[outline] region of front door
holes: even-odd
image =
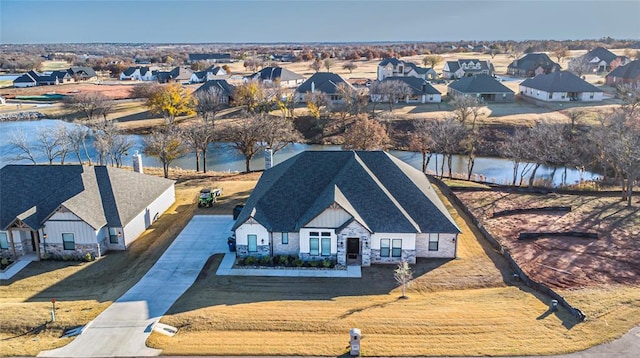
[[[356,259],[359,257],[360,253],[360,239],[358,238],[347,238],[347,258],[350,259]]]

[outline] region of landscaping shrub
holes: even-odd
[[[314,260],[313,260],[308,264],[312,267],[318,267],[319,263],[318,261]]]
[[[270,265],[271,261],[271,257],[267,256],[264,256],[260,258],[260,264],[264,266]]]
[[[244,264],[247,265],[254,265],[256,262],[256,258],[252,256],[247,256],[244,260]]]
[[[322,261],[322,266],[325,268],[330,268],[334,265],[333,264],[330,260],[326,259]]]
[[[304,261],[303,261],[299,259],[295,259],[294,262],[293,262],[296,267],[302,267],[304,265]]]

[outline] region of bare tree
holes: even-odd
[[[264,125],[257,113],[252,115],[246,115],[230,123],[220,131],[220,137],[225,141],[230,142],[234,149],[235,149],[245,157],[245,164],[246,172],[250,172],[250,161],[258,152],[264,148]]]
[[[9,144],[18,152],[12,159],[17,161],[20,160],[30,160],[33,164],[37,164],[35,157],[35,153],[31,145],[26,133],[21,129],[12,132],[12,136],[9,140]]]
[[[68,136],[71,149],[76,155],[77,159],[80,164],[84,163],[84,162],[81,156],[81,150],[83,151],[88,161],[88,165],[92,164],[91,158],[88,152],[87,139],[92,131],[89,128],[78,124],[74,124],[68,131]]]
[[[348,62],[343,65],[342,68],[349,71],[349,73],[350,73],[354,72],[352,71],[358,68],[357,64],[356,63],[352,61],[353,62]]]
[[[149,99],[157,92],[161,90],[162,86],[157,83],[153,82],[154,83],[149,83],[139,84],[132,87],[129,91],[129,97],[132,98]]]
[[[531,148],[532,144],[531,143],[530,129],[526,129],[517,128],[514,132],[501,146],[502,154],[513,161],[513,175],[512,186],[521,185],[524,177],[533,166],[528,161],[533,159]],[[518,176],[520,177],[520,181],[518,181]]]
[[[36,148],[44,154],[50,165],[52,165],[54,160],[60,156],[60,138],[49,128],[38,128],[36,132],[34,137],[36,142]]]
[[[55,128],[51,134],[55,139],[58,145],[57,152],[60,159],[60,164],[63,165],[65,164],[66,157],[70,150],[72,150],[72,147],[69,134],[66,126],[62,125],[63,124],[58,124]]]
[[[394,271],[394,278],[398,284],[400,284],[402,288],[402,294],[401,298],[407,298],[406,293],[406,289],[410,282],[413,278],[413,273],[407,261],[403,259],[403,261],[399,263],[397,267]]]
[[[295,128],[292,121],[282,117],[270,116],[263,115],[258,118],[258,121],[262,123],[263,131],[261,140],[266,147],[270,148],[274,154],[283,149],[290,144],[300,141],[302,136]]]
[[[395,80],[391,80],[387,81],[383,81],[376,85],[371,87],[372,99],[374,101],[386,101],[389,106],[389,112],[392,112],[394,104],[405,98],[411,94],[411,87],[404,82]],[[376,97],[375,99],[372,97]]]
[[[569,54],[569,50],[567,47],[561,46],[559,47],[558,47],[552,51],[553,55],[556,57],[558,63]]]
[[[453,118],[450,118],[443,121],[434,121],[429,123],[428,128],[429,135],[433,141],[435,151],[442,153],[443,157],[440,170],[440,176],[444,177],[444,172],[445,160],[448,167],[449,177],[452,177],[452,159],[454,154],[459,152],[463,140],[465,136],[465,127]]]
[[[391,142],[384,126],[374,119],[369,119],[366,115],[361,115],[356,118],[354,123],[349,127],[344,136],[344,141],[342,148],[346,150],[383,150]]]
[[[71,110],[82,113],[88,122],[92,122],[101,117],[107,118],[105,117],[113,111],[113,102],[105,95],[99,92],[83,92],[75,95],[67,97],[64,102],[64,107]]]
[[[94,127],[94,147],[99,156],[98,161],[101,165],[105,165],[109,164],[118,167],[122,166],[123,158],[133,146],[133,141],[127,136],[122,134],[115,121],[108,121],[102,125]]]
[[[216,87],[209,87],[208,89],[201,91],[197,91],[194,93],[195,101],[195,112],[201,117],[205,123],[210,124],[212,128],[214,125],[215,117],[225,104],[223,100],[222,91]]]
[[[640,85],[629,83],[627,84],[622,84],[617,87],[617,92],[618,96],[623,100],[622,110],[631,117],[635,116],[640,109]]]
[[[588,60],[585,56],[581,56],[570,60],[568,66],[568,70],[573,73],[577,76],[580,77],[584,74],[590,71],[590,66],[591,66]]]
[[[174,125],[167,125],[154,129],[145,139],[144,154],[157,157],[163,165],[164,178],[168,178],[169,168],[170,164],[176,159],[186,154],[187,150],[184,144],[178,128]]]
[[[181,132],[186,144],[190,146],[195,153],[196,157],[196,171],[200,172],[200,160],[202,157],[202,164],[203,172],[206,172],[206,156],[208,147],[214,140],[214,130],[212,126],[207,123],[192,123],[182,128]]]
[[[484,104],[481,98],[476,97],[472,96],[456,96],[451,102],[451,104],[454,108],[453,113],[454,111],[455,118],[463,124],[465,124],[468,120],[472,121],[472,126],[474,126],[477,119],[482,113],[481,109]]]
[[[315,72],[319,72],[322,67],[323,67],[323,63],[322,60],[318,59],[315,59],[310,66],[310,69],[314,70]]]
[[[411,133],[409,141],[409,148],[411,151],[420,152],[422,156],[422,172],[426,174],[428,165],[432,156],[432,150],[434,143],[430,135],[429,126],[429,121],[425,119],[420,119],[415,121],[414,122],[414,129]]]

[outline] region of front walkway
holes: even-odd
[[[8,280],[10,279],[29,264],[32,262],[37,260],[37,256],[34,254],[26,254],[28,255],[21,256],[12,264],[2,272],[0,272],[0,280]]]
[[[236,276],[259,276],[282,277],[321,277],[344,278],[361,278],[361,266],[347,266],[347,270],[326,270],[320,269],[316,270],[312,269],[279,268],[267,268],[263,269],[245,268],[232,268],[236,258],[235,253],[226,253],[216,273],[217,275]]]
[[[194,282],[211,255],[228,251],[227,240],[233,223],[232,217],[219,215],[215,216],[194,216],[166,251],[142,279],[87,326],[82,334],[65,347],[53,350],[40,352],[39,357],[126,357],[157,356],[162,351],[146,347],[146,341],[151,333],[153,326],[173,304]]]

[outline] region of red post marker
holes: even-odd
[[[53,310],[55,310],[55,305],[56,301],[55,298],[53,298],[51,299],[52,305]]]

